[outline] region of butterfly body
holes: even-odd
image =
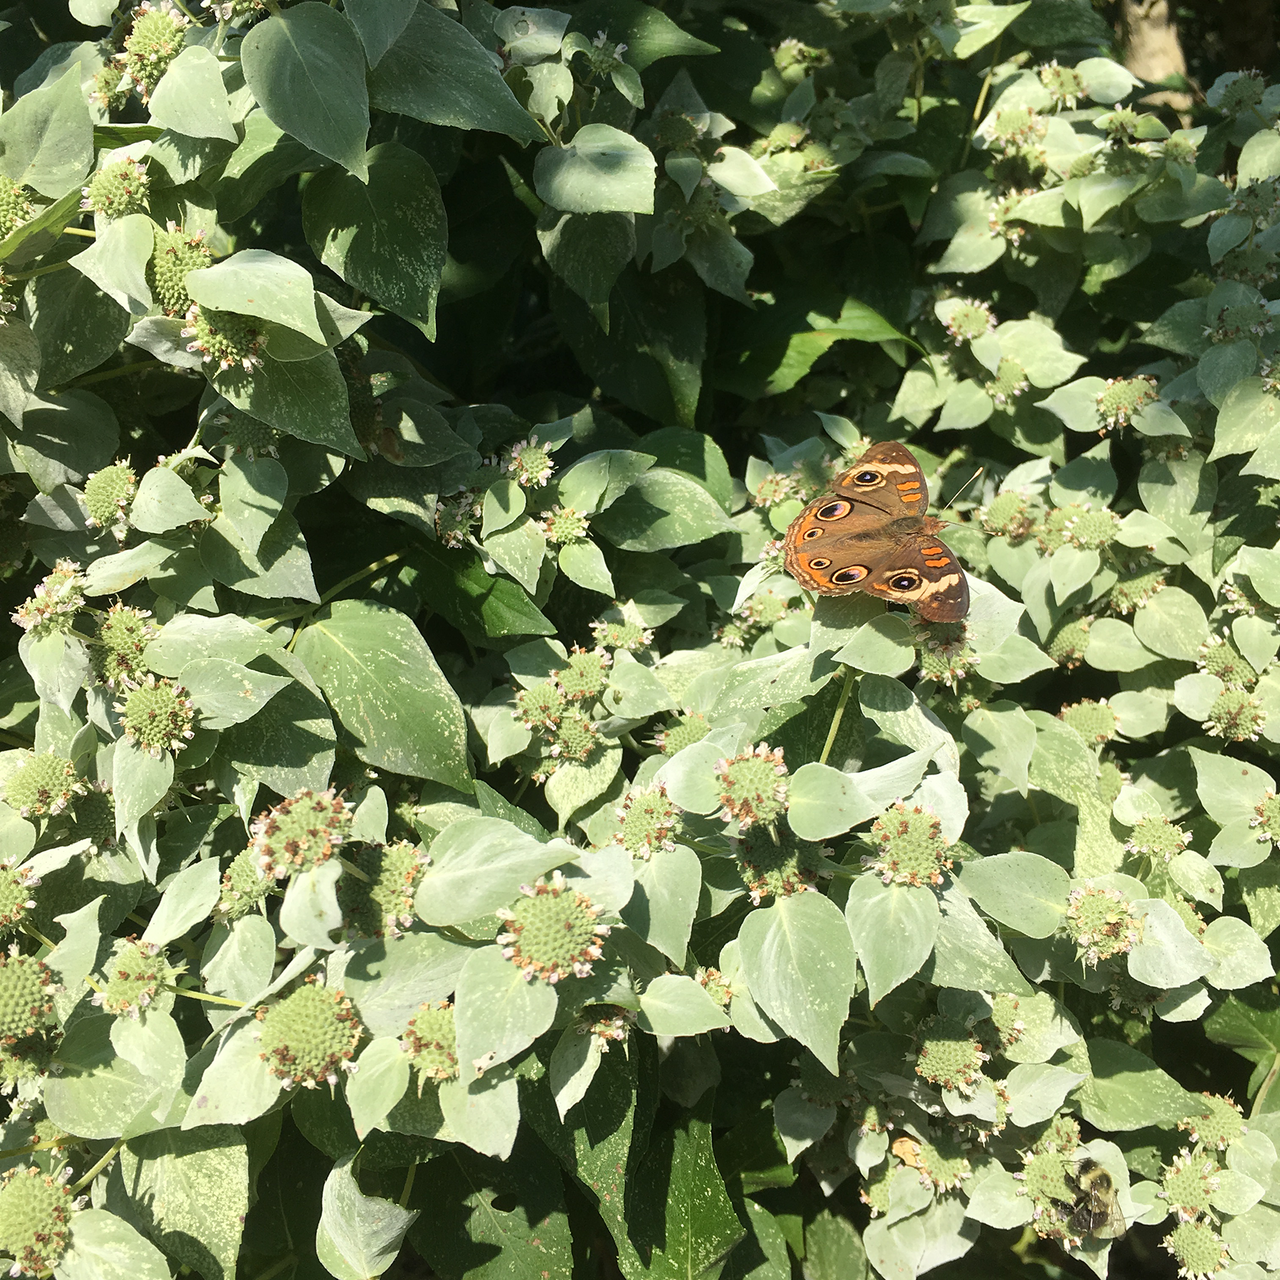
[[[957,622],[969,612],[968,582],[955,556],[936,536],[946,523],[927,515],[928,493],[922,470],[911,452],[898,443],[880,443],[871,447],[837,478],[832,491],[810,502],[788,528],[785,540],[785,567],[803,587],[821,594],[837,595],[863,591],[887,600],[911,604],[925,621]]]

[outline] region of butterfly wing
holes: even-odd
[[[865,590],[884,599],[912,604],[927,621],[956,621],[964,617],[970,604],[967,582],[953,554],[934,535],[943,523],[924,515],[929,495],[922,470],[910,451],[896,442],[875,444],[837,479],[832,492],[815,499],[792,522],[785,539],[786,569],[806,588],[820,594],[845,594]]]

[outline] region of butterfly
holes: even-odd
[[[809,503],[790,524],[784,540],[786,570],[805,588],[827,596],[862,592],[913,606],[920,617],[929,622],[955,622],[967,616],[970,600],[967,579],[954,554],[936,536],[947,523],[925,514],[929,498],[922,468],[909,450],[899,443],[876,443],[836,479],[833,490]]]

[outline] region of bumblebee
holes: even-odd
[[[1119,1207],[1117,1190],[1111,1173],[1092,1158],[1084,1157],[1069,1177],[1078,1194],[1070,1209],[1070,1228],[1075,1235],[1102,1240],[1120,1239],[1125,1235],[1126,1227],[1124,1217]]]

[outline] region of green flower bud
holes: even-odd
[[[334,1088],[339,1080],[338,1071],[352,1072],[356,1069],[351,1061],[363,1031],[350,1002],[341,991],[331,991],[319,985],[311,975],[305,983],[283,999],[255,1014],[261,1021],[259,1057],[267,1063],[270,1073],[283,1080],[286,1089],[299,1085],[313,1090],[324,1081]]]
[[[238,365],[246,373],[252,373],[262,362],[259,352],[262,334],[252,319],[230,312],[203,309],[193,302],[185,315],[186,325],[181,331],[181,336],[193,339],[186,345],[187,352],[201,352],[203,363],[216,363],[222,373]]]
[[[48,1174],[34,1164],[7,1169],[0,1184],[0,1251],[15,1259],[9,1273],[13,1277],[25,1275],[38,1276],[53,1269],[62,1257],[69,1242],[69,1224],[74,1213],[83,1206],[84,1200],[74,1198],[67,1182],[71,1171],[65,1170],[58,1174]]]
[[[873,822],[871,836],[880,846],[876,853],[862,858],[862,864],[874,871],[885,884],[895,883],[916,886],[937,886],[943,883],[942,871],[953,868],[953,860],[947,853],[949,843],[942,834],[940,820],[931,812],[917,805],[908,810],[905,804],[899,803]]]
[[[1231,1143],[1248,1131],[1244,1123],[1242,1110],[1230,1097],[1204,1092],[1201,1113],[1185,1117],[1178,1122],[1178,1129],[1189,1133],[1192,1141],[1210,1149],[1225,1151]]]
[[[720,786],[721,820],[737,822],[744,829],[758,823],[765,826],[775,826],[787,807],[787,771],[781,747],[770,750],[767,743],[760,743],[749,753],[717,761],[713,769]]]
[[[166,678],[157,679],[154,673],[148,673],[144,681],[132,688],[127,694],[124,702],[112,704],[121,717],[121,726],[125,736],[155,758],[159,758],[164,750],[181,751],[194,736],[194,704],[183,687]]]
[[[418,1074],[420,1095],[426,1081],[441,1081],[459,1078],[460,1073],[456,1048],[456,1033],[453,1006],[448,1000],[444,1000],[434,1004],[427,1002],[420,1005],[417,1014],[409,1021],[408,1028],[400,1043],[402,1050],[410,1054],[410,1065]]]
[[[140,161],[127,158],[109,164],[92,175],[87,185],[83,187],[80,208],[113,220],[137,213],[146,212],[148,208],[149,177],[145,167]]]
[[[163,231],[157,226],[154,235],[155,243],[153,253],[147,264],[146,273],[147,282],[156,300],[167,315],[185,315],[194,304],[186,288],[186,280],[189,273],[209,266],[212,261],[212,252],[203,242],[204,230],[189,234],[170,220]]]
[[[250,826],[250,834],[263,876],[278,880],[320,865],[331,858],[350,833],[355,810],[331,789],[323,792],[302,790],[258,816]]]
[[[495,940],[503,949],[503,956],[521,969],[526,980],[536,977],[553,985],[569,976],[586,977],[592,973],[592,962],[602,957],[603,942],[611,927],[598,921],[603,911],[593,905],[586,895],[571,889],[562,873],[554,871],[549,882],[541,877],[533,886],[522,886],[522,896],[512,909],[501,908],[496,913],[507,927]]]
[[[178,969],[168,963],[161,947],[153,943],[127,938],[116,944],[112,957],[106,964],[100,990],[92,998],[91,1003],[102,1008],[108,1013],[137,1020],[153,1004],[163,985],[171,985],[179,973]]]

